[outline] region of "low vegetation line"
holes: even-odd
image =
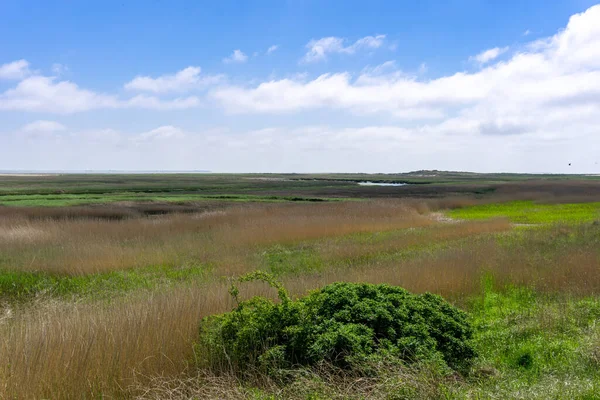
[[[0,399],[56,399],[304,399],[596,399],[600,390],[600,226],[598,220],[600,189],[597,178],[587,180],[570,177],[459,174],[423,171],[413,174],[364,176],[360,174],[314,176],[308,175],[171,175],[12,177],[0,179],[0,192],[20,194],[7,199],[37,202],[35,207],[0,207]],[[424,180],[431,184],[399,187],[364,187],[340,180]],[[100,204],[49,206],[54,202],[87,200]]]

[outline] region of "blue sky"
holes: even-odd
[[[0,111],[0,169],[51,170],[117,169],[134,170],[209,170],[227,172],[388,172],[428,169],[485,171],[598,173],[600,135],[600,6],[585,0],[531,1],[324,1],[310,0],[212,1],[49,1],[5,0],[0,3]]]

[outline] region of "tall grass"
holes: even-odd
[[[518,235],[486,236],[457,241],[436,249],[427,248],[412,257],[374,257],[362,263],[347,263],[348,267],[326,269],[317,273],[283,279],[292,292],[301,293],[305,287],[318,287],[340,280],[352,282],[386,283],[401,286],[411,291],[437,293],[459,302],[481,291],[484,277],[492,276],[498,288],[514,285],[531,287],[543,292],[561,292],[580,296],[600,294],[600,227],[589,225],[576,227],[557,226],[552,228],[524,231]]]
[[[208,313],[223,311],[228,302],[224,291],[181,290],[175,294],[146,296],[117,304],[87,304],[45,303],[24,312],[14,311],[15,317],[6,317],[0,327],[0,398],[93,398],[117,393],[135,379],[145,375],[159,376],[172,375],[186,369],[186,361],[191,360],[191,348],[199,318]]]
[[[190,371],[188,361],[192,360],[192,344],[196,337],[198,322],[202,316],[229,310],[233,305],[228,295],[226,282],[217,279],[200,286],[180,285],[165,292],[141,294],[108,303],[80,303],[44,302],[24,310],[6,311],[0,326],[0,359],[4,361],[0,368],[0,397],[47,398],[78,398],[103,394],[120,396],[137,394],[130,385],[140,389],[148,379],[179,377]],[[353,268],[334,268],[317,273],[283,276],[283,282],[293,295],[301,295],[310,290],[335,281],[349,281],[396,284],[416,292],[430,291],[443,294],[460,304],[480,291],[486,276],[493,276],[498,286],[527,285],[552,292],[557,290],[582,295],[600,292],[600,279],[597,273],[600,263],[597,241],[598,227],[588,226],[525,231],[518,239],[508,236],[503,239],[485,237],[433,252],[425,252],[420,257],[403,260],[384,259]],[[242,287],[242,296],[262,295],[274,296],[267,286],[250,284]]]
[[[293,204],[270,206],[255,205],[188,215],[179,214],[150,218],[135,218],[113,221],[99,219],[35,220],[5,217],[0,226],[0,267],[16,270],[43,271],[65,274],[85,274],[151,265],[169,265],[178,266],[190,263],[218,263],[233,271],[244,267],[244,253],[254,246],[350,234],[358,232],[381,231],[431,225],[432,221],[404,203],[397,201],[355,202],[305,205]]]
[[[198,376],[190,364],[199,321],[202,316],[230,310],[233,305],[223,278],[260,267],[265,251],[275,246],[286,248],[312,248],[324,268],[282,272],[281,279],[292,295],[297,296],[334,281],[348,281],[395,284],[416,292],[432,291],[467,306],[469,298],[479,292],[490,275],[498,287],[525,285],[549,292],[559,291],[580,295],[600,293],[600,225],[559,226],[511,231],[510,224],[503,220],[442,224],[427,216],[428,205],[420,209],[404,202],[384,201],[301,205],[296,204],[239,207],[205,213],[107,221],[95,219],[34,219],[6,216],[0,224],[0,253],[4,267],[16,270],[41,270],[70,275],[77,275],[157,264],[176,265],[197,260],[214,265],[213,275],[202,282],[185,283],[163,290],[139,292],[105,301],[68,302],[44,298],[29,304],[0,305],[0,398],[46,398],[143,397],[145,386],[158,382],[176,382]],[[242,286],[242,296],[274,295],[268,287],[257,283]]]

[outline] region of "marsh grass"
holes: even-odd
[[[197,320],[207,313],[221,312],[228,303],[227,297],[210,291],[179,288],[177,293],[144,295],[130,298],[125,302],[114,303],[84,304],[61,302],[44,302],[28,307],[26,311],[16,309],[0,326],[0,357],[2,361],[0,368],[0,398],[99,398],[106,395],[115,395],[136,376],[166,376],[179,373],[186,368],[186,362],[191,359],[191,346],[197,330]]]
[[[130,216],[112,220],[100,218],[29,218],[22,215],[3,215],[0,224],[0,288],[20,287],[0,304],[0,398],[253,398],[388,398],[392,393],[405,398],[494,398],[496,390],[502,398],[592,398],[599,385],[600,334],[597,330],[600,256],[600,226],[587,223],[513,229],[506,220],[441,223],[427,213],[443,205],[396,201],[338,203],[245,205],[200,213],[174,214],[151,217]],[[241,382],[230,376],[213,376],[190,367],[201,317],[231,310],[234,305],[227,291],[229,277],[257,269],[276,271],[293,298],[335,281],[396,284],[416,293],[431,291],[472,312],[480,330],[479,342],[484,356],[471,377],[452,377],[426,366],[416,370],[381,365],[381,375],[368,379],[340,374],[329,369],[302,372],[283,388],[270,381]],[[258,295],[274,298],[274,292],[264,284],[250,283],[240,288],[243,299]],[[24,302],[15,302],[14,297],[38,287]]]
[[[39,194],[17,195],[6,195],[0,196],[0,205],[12,207],[60,207],[75,206],[96,205],[123,202],[155,202],[172,203],[195,202],[224,202],[243,203],[250,202],[254,203],[261,202],[271,203],[288,202],[317,202],[334,201],[338,199],[297,195],[278,195],[220,194],[182,194],[175,191],[162,194],[150,193],[129,193],[125,192],[108,194],[103,193],[95,194]]]
[[[293,371],[285,384],[274,381],[263,375],[258,376],[253,380],[242,380],[229,374],[213,375],[204,370],[190,371],[183,375],[156,377],[150,380],[135,380],[129,391],[138,399],[177,399],[196,398],[219,399],[387,399],[391,398],[426,399],[595,399],[600,388],[599,339],[600,332],[596,323],[600,315],[600,305],[597,298],[589,297],[580,298],[557,294],[540,294],[526,288],[512,287],[497,290],[487,277],[483,293],[470,299],[469,309],[476,327],[475,343],[480,355],[470,374],[462,377],[449,373],[435,365],[421,364],[412,366],[382,362],[375,366],[378,374],[370,376],[358,375],[326,365]]]
[[[192,376],[204,373],[190,369],[193,344],[197,337],[200,317],[229,310],[234,306],[227,292],[227,281],[214,278],[201,284],[180,283],[167,290],[132,293],[126,297],[98,302],[73,302],[41,300],[37,303],[11,306],[0,323],[0,359],[9,361],[0,368],[0,398],[18,394],[24,398],[75,398],[101,396],[151,396],[161,392],[139,393],[149,381],[153,382],[147,389],[159,390],[163,381],[173,385],[177,378],[189,383]],[[577,365],[580,349],[586,349],[583,356],[592,363],[598,360],[598,332],[591,330],[598,317],[598,300],[575,300],[599,292],[597,228],[589,227],[560,227],[519,232],[520,237],[483,238],[405,260],[382,260],[351,268],[333,268],[314,273],[306,272],[283,275],[282,280],[293,296],[305,295],[307,291],[338,281],[396,284],[414,292],[430,291],[441,294],[479,316],[482,332],[487,332],[496,320],[501,319],[492,338],[481,336],[482,345],[489,350],[512,337],[511,323],[523,332],[513,334],[528,336],[532,329],[539,336],[510,351],[513,355],[524,349],[535,349],[552,338],[572,366]],[[489,364],[504,377],[519,376],[518,385],[525,385],[527,381],[510,357],[505,359],[491,353],[482,360],[482,368]],[[209,387],[190,387],[180,389],[201,392],[211,390],[234,391],[235,398],[252,398],[254,391],[248,388],[212,387],[217,382],[232,382],[224,376],[208,379]],[[451,386],[452,391],[490,393],[496,385],[502,384],[506,393],[516,389],[500,380],[470,383],[465,387]],[[342,389],[343,385],[364,383],[341,380],[333,383],[314,376],[309,380],[315,389],[325,387],[322,398]],[[561,372],[561,379],[581,379],[581,390],[598,380],[588,369],[573,369],[569,374]],[[260,295],[273,298],[276,294],[264,284],[247,284],[240,288],[242,298]],[[536,384],[543,385],[555,371],[554,364],[549,364],[532,378]],[[441,390],[447,379],[437,374],[426,384],[427,390]],[[503,295],[505,288],[525,285],[532,288],[527,292]],[[268,386],[262,394],[279,393],[285,398],[287,387],[271,393]],[[472,302],[473,296],[481,299],[486,289],[488,293],[484,302]],[[387,385],[387,378],[382,374],[383,381],[372,385]],[[538,362],[544,362],[551,355],[542,355]],[[565,323],[574,324],[575,328],[564,328]],[[565,335],[552,336],[561,329]],[[486,283],[493,276],[493,287]],[[552,390],[559,391],[563,381]],[[563,297],[551,297],[558,291]],[[562,342],[568,335],[573,341]],[[563,299],[576,299],[569,303]]]
[[[504,217],[515,223],[524,224],[574,223],[589,222],[600,220],[600,203],[596,202],[586,203],[545,203],[530,201],[513,201],[512,202],[476,205],[452,210],[447,214],[454,218],[478,220],[476,219],[483,219]]]
[[[433,221],[402,202],[392,201],[301,205],[297,204],[284,204],[270,207],[258,205],[245,206],[194,214],[178,214],[148,218],[130,218],[114,221],[100,219],[32,220],[23,218],[17,214],[17,218],[5,217],[0,229],[0,268],[22,271],[40,271],[72,275],[87,274],[158,265],[182,266],[219,263],[225,274],[244,270],[247,266],[246,255],[257,246],[345,235],[354,233],[390,230],[431,225]]]
[[[204,281],[211,272],[210,266],[190,264],[182,267],[168,266],[154,266],[112,271],[95,274],[74,275],[52,274],[47,272],[17,271],[10,270],[0,271],[0,301],[13,302],[23,302],[41,298],[58,298],[63,300],[87,298],[100,299],[107,299],[136,290],[147,290],[168,287],[183,282]]]

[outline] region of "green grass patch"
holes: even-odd
[[[141,289],[149,289],[184,282],[203,279],[207,277],[210,271],[210,267],[205,265],[192,263],[184,266],[173,266],[163,265],[129,269],[96,274],[72,276],[68,275],[53,274],[45,272],[28,272],[22,271],[0,270],[0,300],[11,302],[27,301],[37,297],[67,297],[71,296],[93,298],[108,298],[118,294]]]
[[[488,290],[472,304],[471,310],[475,327],[475,345],[480,357],[470,379],[469,385],[458,390],[456,398],[557,399],[600,399],[600,329],[597,322],[600,318],[600,298],[594,297],[579,299],[570,298],[564,295],[543,295],[526,288],[513,287],[501,292]]]
[[[571,223],[589,222],[600,219],[600,202],[590,203],[544,204],[531,201],[514,201],[512,202],[480,205],[461,208],[449,211],[448,215],[453,218],[471,220],[497,218],[500,217],[508,218],[511,222],[525,224]]]
[[[310,274],[339,269],[359,268],[382,262],[401,262],[421,258],[425,259],[439,255],[445,251],[449,251],[469,248],[492,237],[500,239],[508,234],[504,233],[484,233],[474,234],[467,237],[458,237],[429,240],[428,236],[436,227],[416,228],[393,230],[383,232],[355,233],[338,237],[303,241],[298,243],[272,245],[264,248],[255,255],[255,262],[263,270],[276,276]],[[342,247],[353,246],[359,248],[364,245],[386,243],[390,245],[344,256],[330,256],[327,249],[338,246]],[[410,240],[420,237],[425,240],[414,242]],[[512,245],[511,241],[505,240],[508,246]],[[512,241],[517,242],[520,238],[516,238]]]
[[[264,269],[277,276],[288,274],[296,274],[316,272],[322,270],[325,266],[320,256],[314,247],[306,244],[293,246],[276,245],[266,249],[260,254],[261,256]]]

